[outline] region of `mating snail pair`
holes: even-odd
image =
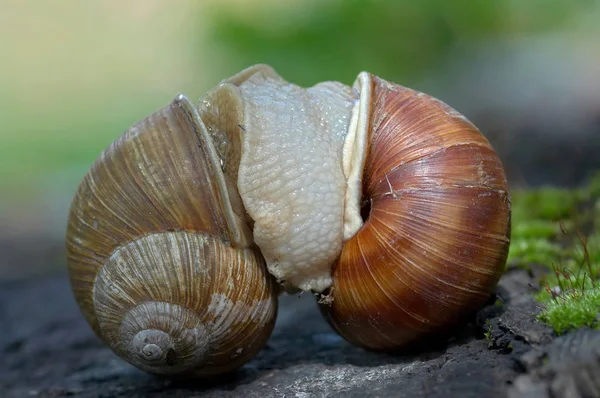
[[[510,224],[510,198],[502,163],[484,136],[460,114],[434,98],[361,72],[352,87],[335,82],[324,82],[307,89],[286,82],[268,65],[255,65],[226,80],[204,95],[196,107],[184,95],[130,128],[105,151],[86,174],[72,202],[67,231],[68,264],[73,291],[85,317],[99,337],[121,357],[145,371],[156,374],[201,376],[228,372],[245,364],[264,346],[272,331],[277,313],[277,296],[282,292],[310,291],[320,297],[318,306],[332,327],[349,342],[371,350],[395,350],[455,323],[490,297],[503,271],[509,246]]]

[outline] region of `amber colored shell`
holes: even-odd
[[[363,197],[368,215],[363,226],[345,245],[333,272],[334,278],[329,304],[322,304],[321,309],[332,326],[351,343],[374,350],[388,350],[401,349],[418,338],[456,323],[490,297],[504,269],[509,245],[511,206],[507,183],[501,162],[485,137],[460,114],[432,97],[373,77],[369,144],[363,180]]]
[[[74,295],[85,317],[98,336],[123,358],[141,369],[158,374],[215,374],[235,369],[249,360],[263,347],[273,328],[277,310],[276,289],[259,252],[253,247],[244,247],[228,204],[228,200],[212,144],[192,104],[181,95],[168,106],[156,112],[131,128],[109,147],[94,164],[81,183],[71,207],[67,235],[68,268]]]

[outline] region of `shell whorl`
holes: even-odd
[[[397,349],[418,338],[457,322],[467,313],[483,303],[491,294],[504,268],[509,245],[510,227],[510,200],[507,183],[501,162],[484,136],[460,114],[441,102],[427,95],[372,77],[372,95],[369,118],[369,134],[366,163],[363,176],[363,196],[367,216],[361,229],[345,243],[339,260],[332,271],[334,280],[329,299],[320,308],[333,327],[350,342],[371,349]]]
[[[252,353],[247,347],[264,343],[264,337],[253,330],[270,329],[274,310],[263,266],[252,250],[231,248],[220,240],[207,235],[187,232],[165,232],[145,236],[118,248],[99,271],[94,288],[95,311],[103,336],[120,355],[144,370],[156,373],[178,374],[187,368],[194,369],[201,365],[209,369],[209,373],[220,373],[222,367],[237,367],[240,361],[245,362]]]
[[[253,246],[251,237],[227,189],[213,145],[197,112],[185,97],[179,96],[168,106],[156,112],[127,131],[106,150],[86,175],[77,192],[71,208],[67,236],[68,262],[72,289],[84,315],[98,336],[123,358],[141,369],[158,374],[214,374],[232,370],[244,364],[262,348],[272,331],[277,310],[276,289],[260,254]]]

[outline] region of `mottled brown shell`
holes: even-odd
[[[68,267],[74,295],[85,317],[99,337],[124,359],[146,371],[159,374],[187,374],[201,375],[227,372],[244,364],[262,348],[272,331],[277,310],[277,292],[260,253],[245,238],[244,223],[231,208],[231,204],[215,150],[204,126],[192,104],[181,95],[168,106],[156,112],[127,131],[104,152],[86,175],[77,192],[71,207],[67,235]]]
[[[332,326],[351,343],[374,350],[392,350],[401,348],[421,337],[455,324],[471,311],[481,306],[492,293],[503,271],[508,253],[510,230],[510,200],[507,183],[501,162],[485,137],[464,117],[443,103],[427,95],[373,77],[368,149],[363,179],[363,197],[368,215],[362,228],[345,243],[340,258],[333,271],[334,281],[328,302],[320,307]]]

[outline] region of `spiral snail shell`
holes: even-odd
[[[393,350],[454,323],[488,299],[502,273],[507,256],[510,231],[510,195],[501,162],[484,136],[463,116],[436,99],[362,72],[352,87],[328,81],[306,89],[286,82],[268,65],[255,65],[225,80],[201,98],[196,108],[181,94],[172,103],[132,127],[104,151],[85,176],[72,202],[67,231],[68,266],[74,295],[92,329],[118,355],[143,370],[156,374],[201,376],[227,372],[242,366],[264,346],[272,331],[277,312],[277,296],[283,292],[308,291],[319,295],[321,311],[335,330],[351,343],[370,349]]]

